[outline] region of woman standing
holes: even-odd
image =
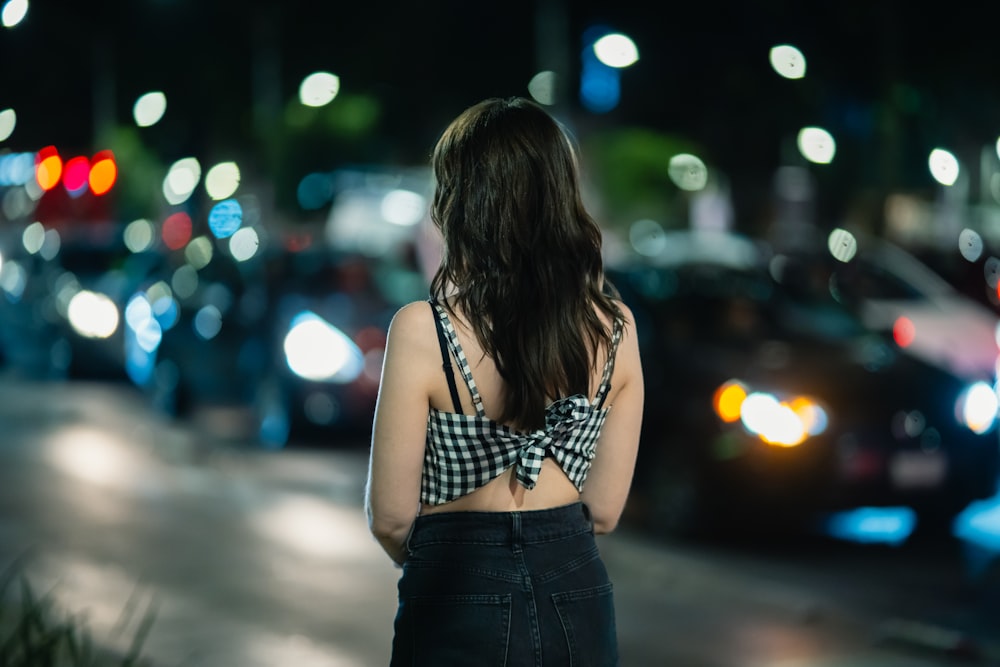
[[[524,98],[488,99],[464,111],[444,131],[432,155],[436,186],[431,214],[444,239],[444,257],[431,285],[431,300],[403,306],[391,323],[374,423],[366,504],[371,531],[402,572],[391,665],[567,666],[618,664],[612,588],[594,537],[614,529],[623,511],[632,478],[641,423],[644,389],[632,315],[603,278],[600,229],[582,205],[576,155],[569,135],[547,112]]]

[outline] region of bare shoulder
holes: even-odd
[[[621,341],[619,345],[617,355],[618,361],[617,366],[630,373],[634,372],[641,375],[638,344],[638,340],[634,315],[631,309],[621,301],[615,301],[621,312],[624,320]]]
[[[392,326],[403,329],[424,323],[432,323],[433,308],[427,300],[411,302],[399,308],[393,317],[392,322]]]
[[[390,346],[406,348],[408,352],[416,352],[425,347],[430,343],[435,343],[436,337],[433,316],[433,309],[427,301],[416,301],[402,306],[394,315],[390,324],[388,336],[389,335]]]
[[[615,299],[614,302],[619,309],[623,319],[623,330],[622,332],[623,338],[634,337],[635,333],[635,323],[634,314],[627,304],[619,299]]]
[[[624,323],[627,328],[634,328],[634,316],[632,311],[627,304],[623,301],[616,299],[615,302],[620,310],[625,321]]]

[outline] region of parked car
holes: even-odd
[[[819,289],[826,289],[846,307],[852,310],[866,327],[889,334],[911,354],[971,380],[995,381],[999,353],[997,336],[1000,319],[992,309],[962,293],[921,260],[898,245],[877,237],[859,237],[842,232],[851,250],[845,254],[839,251],[836,243],[782,249],[775,255],[781,271],[812,283]]]
[[[608,275],[636,315],[646,384],[646,406],[636,475],[628,515],[659,532],[679,537],[725,528],[802,528],[826,512],[870,506],[910,506],[918,515],[921,529],[939,530],[972,501],[995,494],[1000,463],[996,421],[998,400],[990,382],[975,381],[911,353],[887,333],[867,327],[824,288],[771,273],[773,256],[761,246],[740,237],[715,236],[710,242],[737,246],[745,252],[701,253],[643,260],[609,269]]]
[[[7,241],[5,268],[0,268],[0,318],[3,322],[0,342],[11,367],[18,373],[31,378],[126,380],[121,319],[127,298],[157,264],[157,258],[150,252],[132,252],[124,244],[119,225],[93,223],[60,230],[48,229],[36,222],[23,229],[16,242]]]
[[[355,253],[340,253],[319,245],[304,251],[284,254],[270,274],[274,293],[267,324],[272,330],[267,357],[272,360],[266,369],[255,401],[265,441],[282,442],[292,434],[301,439],[327,438],[333,432],[367,438],[370,433],[389,324],[398,307],[427,293],[417,274],[383,260],[377,260]]]
[[[238,414],[236,428],[265,447],[283,447],[291,440],[345,441],[341,436],[357,436],[371,427],[388,325],[398,306],[427,292],[418,274],[384,260],[334,251],[323,245],[276,249],[244,263],[218,252],[206,266],[196,270],[183,264],[166,270],[162,278],[133,295],[137,317],[129,317],[130,376],[162,410],[184,419],[207,409],[226,408]],[[168,287],[181,270],[198,285],[182,296]]]

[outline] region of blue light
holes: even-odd
[[[156,347],[148,352],[139,342],[131,329],[127,328],[124,343],[125,351],[125,368],[127,375],[134,384],[140,387],[146,387],[151,380],[156,361]]]
[[[599,60],[593,48],[596,41],[612,31],[602,27],[593,27],[584,34],[584,48],[582,54],[581,74],[579,95],[581,104],[590,111],[596,113],[605,113],[615,108],[620,100],[620,74],[618,70],[603,63]]]
[[[18,186],[25,185],[30,179],[34,177],[35,161],[35,153],[14,153],[0,156],[0,186]]]
[[[903,543],[911,535],[916,524],[916,514],[912,509],[905,507],[864,507],[834,514],[828,517],[825,524],[826,534],[839,539],[862,543],[885,543],[897,546]]]
[[[243,212],[239,202],[234,199],[230,199],[221,201],[214,205],[209,214],[208,220],[209,228],[216,237],[221,239],[230,237],[241,227]]]
[[[987,500],[972,503],[957,517],[954,526],[954,533],[956,537],[964,541],[976,544],[995,552],[1000,550],[1000,498],[995,497]]]
[[[310,173],[301,180],[297,189],[297,197],[299,205],[306,210],[316,210],[321,208],[331,201],[333,194],[333,187],[329,176],[321,173]]]

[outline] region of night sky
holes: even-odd
[[[253,113],[275,113],[294,96],[301,77],[321,68],[339,74],[343,91],[373,95],[381,105],[380,131],[391,159],[406,162],[423,161],[442,126],[464,107],[486,96],[526,94],[526,83],[545,62],[540,46],[565,59],[567,112],[584,129],[639,125],[682,137],[703,147],[705,161],[725,171],[736,182],[764,182],[788,153],[788,143],[802,125],[823,125],[838,139],[838,155],[826,178],[840,187],[930,187],[925,165],[929,149],[941,145],[971,160],[1000,134],[1000,55],[996,50],[1000,11],[984,3],[950,2],[938,6],[891,1],[797,2],[786,1],[657,3],[550,0],[324,3],[300,0],[106,0],[102,2],[34,0],[25,23],[0,34],[0,107],[18,111],[19,127],[3,146],[11,150],[34,150],[47,143],[91,151],[99,118],[128,123],[136,96],[156,88],[168,93],[168,114],[150,139],[167,160],[188,153],[252,150]],[[627,33],[637,42],[641,60],[622,74],[622,101],[614,111],[596,116],[579,108],[575,90],[583,31],[596,23]],[[769,68],[768,49],[782,42],[801,48],[809,64],[805,80],[784,80]],[[565,20],[538,33],[535,20],[543,6],[563,8]]]

